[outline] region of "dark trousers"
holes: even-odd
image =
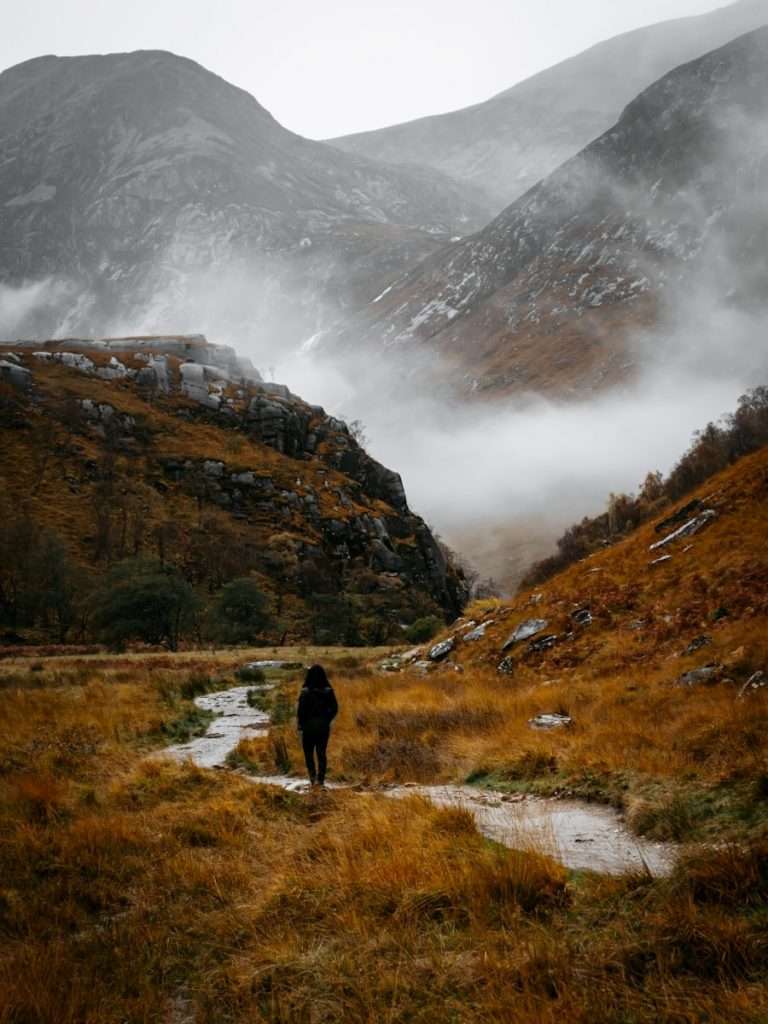
[[[324,783],[327,765],[326,753],[329,737],[330,727],[326,725],[320,727],[304,728],[302,732],[302,744],[309,778],[313,783],[316,779],[320,784]],[[317,770],[315,766],[315,751],[317,755]]]

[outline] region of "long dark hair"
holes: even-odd
[[[330,684],[324,668],[318,664],[310,666],[307,672],[304,683],[304,688],[309,690],[329,688]]]

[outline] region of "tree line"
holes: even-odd
[[[177,649],[182,638],[223,643],[252,643],[260,641],[273,622],[268,599],[251,576],[231,579],[211,595],[194,587],[178,568],[151,557],[126,558],[99,574],[75,561],[56,532],[26,517],[0,523],[0,620],[7,640],[17,639],[17,629],[33,629],[55,637],[58,643],[97,640],[117,649],[134,640]]]
[[[556,553],[534,564],[521,582],[521,588],[542,583],[572,564],[625,536],[637,527],[657,515],[670,503],[678,501],[708,479],[745,456],[768,444],[768,387],[762,386],[751,390],[740,398],[736,410],[695,433],[690,447],[665,479],[660,472],[650,472],[635,494],[610,494],[606,511],[596,517],[586,517],[566,530],[558,540]]]

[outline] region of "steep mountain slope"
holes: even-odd
[[[487,220],[485,207],[467,197],[467,190],[429,169],[392,168],[299,137],[284,128],[249,95],[189,60],[162,51],[68,58],[39,57],[0,74],[0,271],[6,284],[52,276],[70,284],[38,317],[19,324],[16,332],[50,330],[83,333],[123,322],[135,330],[150,324],[185,329],[197,310],[215,311],[218,322],[249,323],[250,333],[277,328],[290,338],[314,325],[323,301],[334,307],[376,294],[379,278],[411,264],[454,233],[478,227]],[[135,308],[144,308],[144,323],[135,323]]]
[[[442,356],[441,375],[458,390],[583,392],[626,377],[633,360],[624,343],[635,328],[657,324],[659,315],[700,292],[707,302],[740,308],[763,304],[768,273],[764,247],[768,176],[768,30],[759,29],[667,75],[629,105],[616,126],[507,209],[479,234],[446,248],[400,280],[335,337],[336,344],[388,349],[399,361],[425,341]]]
[[[674,68],[768,22],[768,8],[764,0],[745,0],[708,14],[650,26],[610,39],[483,102],[454,112],[331,140],[333,144],[348,152],[394,163],[418,163],[438,169],[458,179],[484,188],[500,208],[513,201],[614,124],[624,106],[649,85]]]
[[[211,595],[232,579],[250,575],[269,598],[274,631],[299,638],[375,642],[402,635],[401,625],[426,614],[456,615],[466,595],[463,577],[448,561],[423,521],[410,512],[399,476],[371,459],[351,436],[345,424],[303,401],[280,385],[263,383],[227,349],[207,344],[204,339],[175,337],[39,343],[0,347],[0,506],[0,620],[14,629],[41,616],[20,593],[41,583],[33,569],[51,534],[92,577],[100,578],[110,565],[127,558],[157,558],[179,571],[204,594]]]

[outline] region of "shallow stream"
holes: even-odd
[[[580,801],[528,797],[521,799],[491,790],[452,784],[428,785],[405,784],[376,791],[396,799],[419,794],[437,806],[460,806],[471,811],[480,833],[510,848],[533,849],[549,854],[571,869],[588,869],[607,874],[617,874],[646,869],[655,875],[664,875],[672,868],[676,851],[674,845],[649,842],[634,836],[625,828],[619,815],[608,807]],[[187,742],[166,748],[163,754],[182,760],[189,759],[201,767],[211,768],[225,765],[227,757],[241,739],[267,735],[269,728],[269,715],[248,704],[247,695],[252,686],[239,686],[231,689],[195,698],[196,705],[217,715],[204,735]],[[299,792],[308,790],[308,782],[295,776],[247,776],[254,781]],[[328,788],[342,788],[331,783]]]

